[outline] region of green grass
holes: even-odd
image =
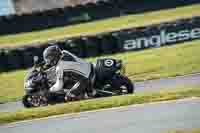
[[[24,89],[23,91],[23,85],[25,74],[26,74],[24,70],[20,70],[22,71],[17,71],[13,72],[0,74],[0,88],[3,90],[1,94],[0,92],[0,103],[4,102],[13,101],[14,101],[22,97]]]
[[[135,27],[148,25],[161,23],[162,22],[172,21],[178,19],[185,18],[189,18],[193,16],[198,16],[199,14],[200,4],[195,4],[197,5],[192,5],[178,8],[151,12],[141,14],[118,17],[105,20],[88,23],[57,28],[49,29],[45,30],[19,34],[2,36],[0,38],[0,48],[3,47],[14,47],[22,45],[25,45],[31,43],[37,44],[39,42],[46,42],[47,40],[51,40],[60,39],[66,37],[83,35],[103,32],[117,30],[125,28]]]
[[[181,129],[183,130],[170,131],[167,133],[200,133],[200,129]]]
[[[0,124],[18,121],[45,117],[62,114],[73,113],[92,110],[115,107],[124,106],[128,105],[146,103],[151,102],[162,101],[179,99],[191,97],[199,97],[200,95],[200,91],[199,87],[193,87],[189,88],[181,88],[173,90],[163,91],[151,93],[145,93],[137,95],[116,96],[114,97],[105,98],[89,100],[60,104],[53,106],[42,107],[38,108],[28,109],[23,109],[16,112],[6,112],[0,113]]]
[[[132,80],[136,81],[140,81],[152,79],[156,79],[160,78],[177,76],[200,72],[200,53],[199,55],[200,47],[200,39],[195,41],[189,42],[173,46],[153,49],[149,49],[144,51],[136,52],[130,52],[113,55],[108,57],[113,57],[118,59],[122,59],[126,64],[127,74]],[[0,102],[12,101],[22,97],[23,93],[23,87],[24,77],[27,71],[23,70],[19,70],[21,71],[17,71],[6,73],[0,74],[0,91],[1,89],[0,98]],[[90,58],[89,61],[95,61],[96,58]]]

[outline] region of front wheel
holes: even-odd
[[[22,100],[23,105],[27,108],[35,107],[39,107],[48,105],[48,101],[46,97],[42,95],[36,94],[31,95],[27,94],[29,95],[25,95]]]
[[[120,95],[130,94],[134,93],[134,85],[132,81],[127,77],[122,75],[118,75],[113,79],[112,83],[112,87],[117,94]]]

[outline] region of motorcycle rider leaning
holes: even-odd
[[[51,93],[55,93],[61,91],[63,91],[64,84],[65,73],[72,73],[76,78],[76,82],[69,91],[67,91],[65,98],[66,101],[76,98],[81,95],[85,88],[86,90],[87,88],[88,96],[92,96],[95,95],[95,92],[93,88],[91,80],[92,81],[94,81],[95,75],[92,71],[93,71],[93,69],[92,64],[85,61],[79,58],[73,54],[65,50],[62,51],[58,46],[49,46],[49,47],[45,49],[43,53],[43,57],[45,62],[48,67],[52,67],[55,66],[56,68],[56,81],[54,85],[49,89]]]

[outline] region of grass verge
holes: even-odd
[[[200,133],[200,129],[181,129],[183,130],[170,131],[167,133]]]
[[[200,45],[200,40],[185,43],[178,45],[153,49],[150,49],[138,52],[130,52],[113,55],[108,57],[113,57],[118,59],[122,59],[126,63],[127,75],[130,78],[135,81],[141,81],[145,80],[154,79],[184,75],[194,73],[200,72],[200,61],[199,57]],[[17,71],[6,73],[0,74],[0,91],[1,89],[0,98],[0,102],[13,101],[23,96],[23,87],[24,77],[27,71],[23,70],[19,70],[21,71]],[[90,58],[89,61],[95,61],[97,58]]]
[[[15,47],[32,43],[45,42],[49,40],[61,39],[62,38],[72,36],[77,36],[87,34],[93,34],[102,32],[106,32],[115,30],[119,30],[121,29],[134,27],[143,26],[154,24],[159,24],[157,23],[172,21],[183,18],[188,18],[194,16],[198,16],[199,14],[200,4],[196,4],[194,5],[193,5],[171,9],[164,10],[145,13],[141,14],[118,17],[105,20],[98,21],[87,23],[69,26],[67,26],[59,28],[54,28],[45,30],[26,33],[22,33],[13,35],[10,35],[0,36],[0,48],[5,47]]]
[[[19,121],[23,120],[27,120],[31,119],[40,118],[56,115],[63,114],[73,113],[92,110],[115,107],[124,106],[128,105],[145,103],[152,102],[170,100],[180,99],[190,97],[199,97],[200,95],[200,91],[199,87],[196,87],[192,88],[183,88],[174,90],[166,91],[162,91],[154,93],[147,93],[136,95],[117,96],[113,97],[97,99],[92,100],[88,100],[77,102],[68,103],[55,105],[56,106],[50,106],[31,109],[23,109],[19,111],[15,112],[6,112],[0,113],[0,124]]]

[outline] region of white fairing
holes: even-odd
[[[55,92],[60,91],[63,87],[64,83],[63,82],[63,72],[58,66],[56,69],[56,82],[50,89],[51,92]]]
[[[50,89],[51,92],[56,92],[62,89],[64,84],[63,81],[63,73],[65,72],[69,72],[67,71],[77,73],[87,78],[89,78],[89,77],[91,70],[91,64],[79,58],[71,53],[67,51],[62,51],[63,55],[65,55],[66,54],[71,56],[76,61],[68,61],[60,60],[57,65],[56,68],[56,82]]]
[[[83,76],[87,78],[89,77],[91,70],[91,64],[80,58],[79,58],[71,53],[67,51],[63,51],[63,54],[67,54],[71,56],[75,59],[76,62],[72,61],[61,61],[58,63],[58,67],[60,67],[63,71],[67,72],[65,71],[72,71],[76,73],[78,73]]]
[[[25,90],[29,91],[34,89],[30,87],[31,85],[31,81],[29,80],[25,82],[24,86]]]

